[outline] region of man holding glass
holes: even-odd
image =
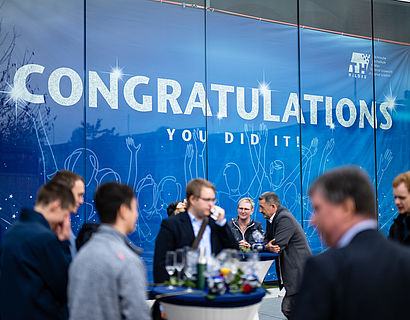
[[[211,182],[198,178],[192,180],[188,183],[186,188],[187,210],[177,215],[172,216],[162,221],[161,227],[156,239],[153,270],[155,283],[161,283],[169,279],[169,275],[166,270],[165,265],[166,255],[167,251],[174,251],[180,248],[191,247],[201,228],[202,223],[205,217],[211,216],[211,208],[213,212],[212,216],[216,219],[209,219],[205,227],[199,246],[204,248],[206,256],[209,257],[214,253],[215,255],[225,248],[236,248],[235,241],[226,223],[225,212],[221,207],[215,205],[215,187]]]

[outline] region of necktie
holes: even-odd
[[[267,238],[268,240],[272,240],[273,238],[273,228],[272,223],[269,222],[271,221],[267,221],[266,226],[266,232]]]

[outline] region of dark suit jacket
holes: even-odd
[[[157,236],[155,243],[154,263],[153,267],[154,283],[161,283],[169,279],[169,276],[165,268],[165,256],[167,251],[172,251],[187,246],[191,246],[195,238],[194,232],[192,226],[189,216],[187,212],[184,212],[170,217],[162,221],[160,230]],[[216,254],[220,252],[224,248],[236,248],[236,243],[226,223],[223,227],[218,226],[213,219],[209,219],[209,225],[211,229],[211,240],[212,252]]]
[[[276,269],[280,288],[285,287],[287,295],[297,294],[300,283],[304,265],[307,258],[311,256],[311,251],[303,230],[301,226],[287,208],[279,205],[271,226],[268,220],[265,235],[265,242],[275,239],[275,244],[279,245],[280,249],[280,256],[278,260],[276,260]]]
[[[343,248],[329,250],[317,256],[311,258],[307,261],[301,288],[295,306],[293,319],[313,319],[317,320],[324,319],[347,319],[351,320],[360,319],[409,319],[410,258],[410,250],[403,246],[387,240],[382,234],[375,230],[367,230],[361,232],[354,237],[350,244]]]
[[[410,246],[410,217],[406,214],[399,214],[394,220],[389,230],[388,238],[406,245]]]
[[[71,260],[69,241],[60,242],[55,233],[51,230],[48,222],[42,215],[32,210],[23,209],[19,220],[4,234],[2,242],[1,259],[0,294],[0,312],[2,320],[9,319],[67,319],[68,315],[66,290],[68,277],[68,267]]]

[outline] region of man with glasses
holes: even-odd
[[[189,181],[186,188],[187,210],[177,215],[174,215],[162,221],[161,227],[156,239],[153,270],[155,283],[162,283],[170,278],[165,268],[165,256],[167,251],[173,251],[179,248],[191,247],[200,230],[204,218],[211,216],[211,209],[213,210],[212,217],[217,219],[209,219],[204,231],[198,247],[204,247],[206,255],[210,257],[212,253],[216,254],[225,248],[237,248],[236,243],[226,223],[225,212],[221,207],[215,205],[215,188],[212,183],[203,179],[198,178]]]
[[[238,216],[230,221],[228,223],[234,237],[238,244],[241,249],[250,249],[253,245],[264,241],[264,232],[263,227],[261,223],[250,218],[254,210],[254,201],[250,198],[246,197],[239,200],[238,207]]]

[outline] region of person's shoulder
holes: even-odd
[[[293,214],[291,212],[288,208],[281,205],[280,205],[278,209],[278,216],[281,217],[279,216],[285,217],[289,217],[289,216],[293,218],[294,218]]]
[[[383,241],[386,247],[386,251],[394,252],[397,256],[402,257],[406,260],[410,262],[410,247],[399,242],[388,239],[387,239],[383,237],[382,241]]]
[[[172,221],[176,221],[184,219],[189,219],[189,216],[187,211],[182,211],[184,212],[181,212],[175,215],[170,216],[167,218],[162,221],[166,221],[164,220]]]
[[[297,222],[297,221],[293,214],[285,207],[281,207],[281,210],[278,210],[277,215],[278,213],[278,215],[275,220],[279,222],[285,223],[293,223]]]
[[[263,226],[261,222],[254,220],[253,221],[255,227],[259,227]]]
[[[306,268],[313,268],[317,270],[321,270],[323,272],[334,275],[338,272],[339,268],[344,260],[343,257],[343,252],[339,249],[330,248],[323,252],[319,254],[310,256],[306,262]]]
[[[27,244],[33,247],[37,247],[55,245],[60,245],[60,242],[57,236],[53,231],[42,224],[38,223],[32,223],[31,226],[26,225],[19,230],[20,231],[25,232],[24,239]]]
[[[178,225],[179,224],[183,221],[185,220],[189,220],[190,219],[188,213],[185,211],[184,211],[180,213],[179,214],[170,216],[162,220],[161,225],[166,226]]]

